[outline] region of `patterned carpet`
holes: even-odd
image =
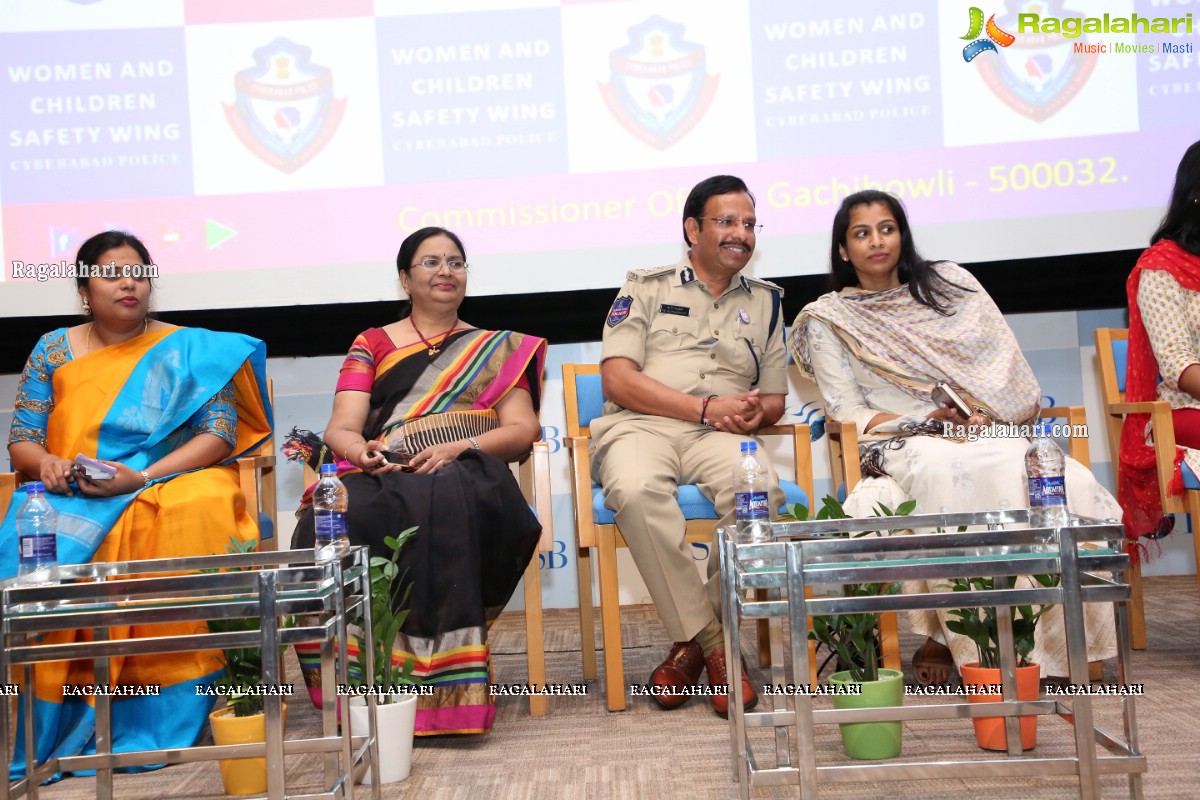
[[[698,800],[737,797],[737,787],[731,782],[728,726],[697,698],[675,712],[660,712],[642,698],[632,698],[626,713],[607,713],[598,683],[590,683],[588,696],[550,698],[551,716],[532,720],[521,698],[500,698],[495,729],[489,736],[417,740],[412,776],[406,782],[383,787],[384,799],[445,800],[528,798],[676,798]],[[1132,679],[1147,687],[1137,709],[1141,747],[1150,761],[1144,784],[1145,798],[1191,800],[1200,794],[1200,597],[1194,577],[1150,578],[1145,583],[1149,649],[1134,654]],[[1077,798],[1077,782],[1069,778],[996,779],[821,785],[820,798],[888,798],[892,800],[961,800],[965,797],[1012,798]],[[115,795],[119,800],[224,798],[216,763],[172,766],[152,773],[116,777]],[[918,759],[984,757],[975,746],[968,721],[908,723],[905,728],[904,757]],[[627,677],[644,681],[670,644],[650,607],[625,608],[623,619]],[[577,614],[552,610],[546,622],[547,667],[551,682],[581,683]],[[497,680],[518,683],[526,679],[522,614],[506,614],[492,632]],[[1066,754],[1071,747],[1069,726],[1057,720],[1042,721],[1037,754]],[[95,797],[95,779],[71,778],[41,790],[41,798],[64,800]],[[287,760],[290,785],[316,787],[321,767],[316,756],[296,756]],[[817,763],[847,764],[833,726],[819,726]],[[298,697],[289,710],[289,734],[317,730],[317,717],[305,698]],[[1103,778],[1104,798],[1129,797],[1124,777]],[[798,787],[755,788],[753,798],[798,797]],[[1109,713],[1102,719],[1105,726],[1119,732],[1120,719]],[[906,658],[919,642],[905,635],[902,648]],[[1115,666],[1107,663],[1107,682],[1115,682]],[[370,795],[357,786],[356,798]],[[289,675],[299,674],[291,660]]]

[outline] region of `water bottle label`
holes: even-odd
[[[348,529],[345,512],[337,511],[319,512],[315,514],[315,530],[317,539],[326,541],[346,536]]]
[[[56,545],[56,536],[51,534],[19,536],[19,544],[20,560],[33,563],[40,563],[57,560]]]
[[[1029,498],[1030,506],[1035,507],[1066,506],[1065,480],[1063,476],[1051,476],[1049,477],[1032,477],[1028,479]]]
[[[736,516],[737,520],[769,520],[768,492],[740,492],[735,494]]]

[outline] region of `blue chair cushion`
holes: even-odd
[[[575,378],[580,426],[590,426],[591,421],[603,414],[604,399],[601,375],[597,374],[577,374]]]
[[[1125,392],[1126,388],[1127,354],[1127,340],[1114,340],[1111,341],[1118,389],[1121,392]]]
[[[686,520],[710,519],[715,521],[719,518],[711,502],[707,500],[696,486],[691,484],[678,486],[678,501]],[[607,525],[616,523],[614,513],[605,506],[603,490],[598,484],[593,484],[592,491],[593,514],[595,523]],[[807,504],[806,494],[796,483],[782,480],[781,485],[785,494],[785,505],[789,506],[799,503]],[[788,509],[781,505],[779,512],[784,513]]]
[[[274,535],[274,524],[272,519],[268,514],[259,512],[258,518],[260,535],[260,542],[272,539]]]
[[[1182,482],[1185,490],[1200,490],[1200,480],[1188,464],[1185,461],[1182,465]]]

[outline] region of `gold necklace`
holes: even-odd
[[[447,337],[457,329],[458,320],[457,316],[451,328],[441,334],[438,334],[430,338],[436,339],[441,336],[441,340],[438,344],[438,346],[434,346],[430,340],[425,337],[416,325],[414,317],[410,316],[410,323],[422,342],[426,345],[428,355],[432,357],[440,354],[441,346]]]
[[[87,348],[87,353],[92,353],[92,333],[95,322],[89,324],[86,340]],[[147,317],[144,321],[143,330],[141,335],[143,335],[147,332],[149,320]]]

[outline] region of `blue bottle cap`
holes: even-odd
[[[753,441],[742,441],[740,447],[741,453],[755,453],[757,449],[757,443]]]
[[[337,468],[336,464],[329,463],[325,463],[320,465],[320,473],[322,476],[329,475],[336,475]]]
[[[23,487],[27,495],[32,494],[39,494],[44,493],[45,489],[43,482],[30,482]]]

